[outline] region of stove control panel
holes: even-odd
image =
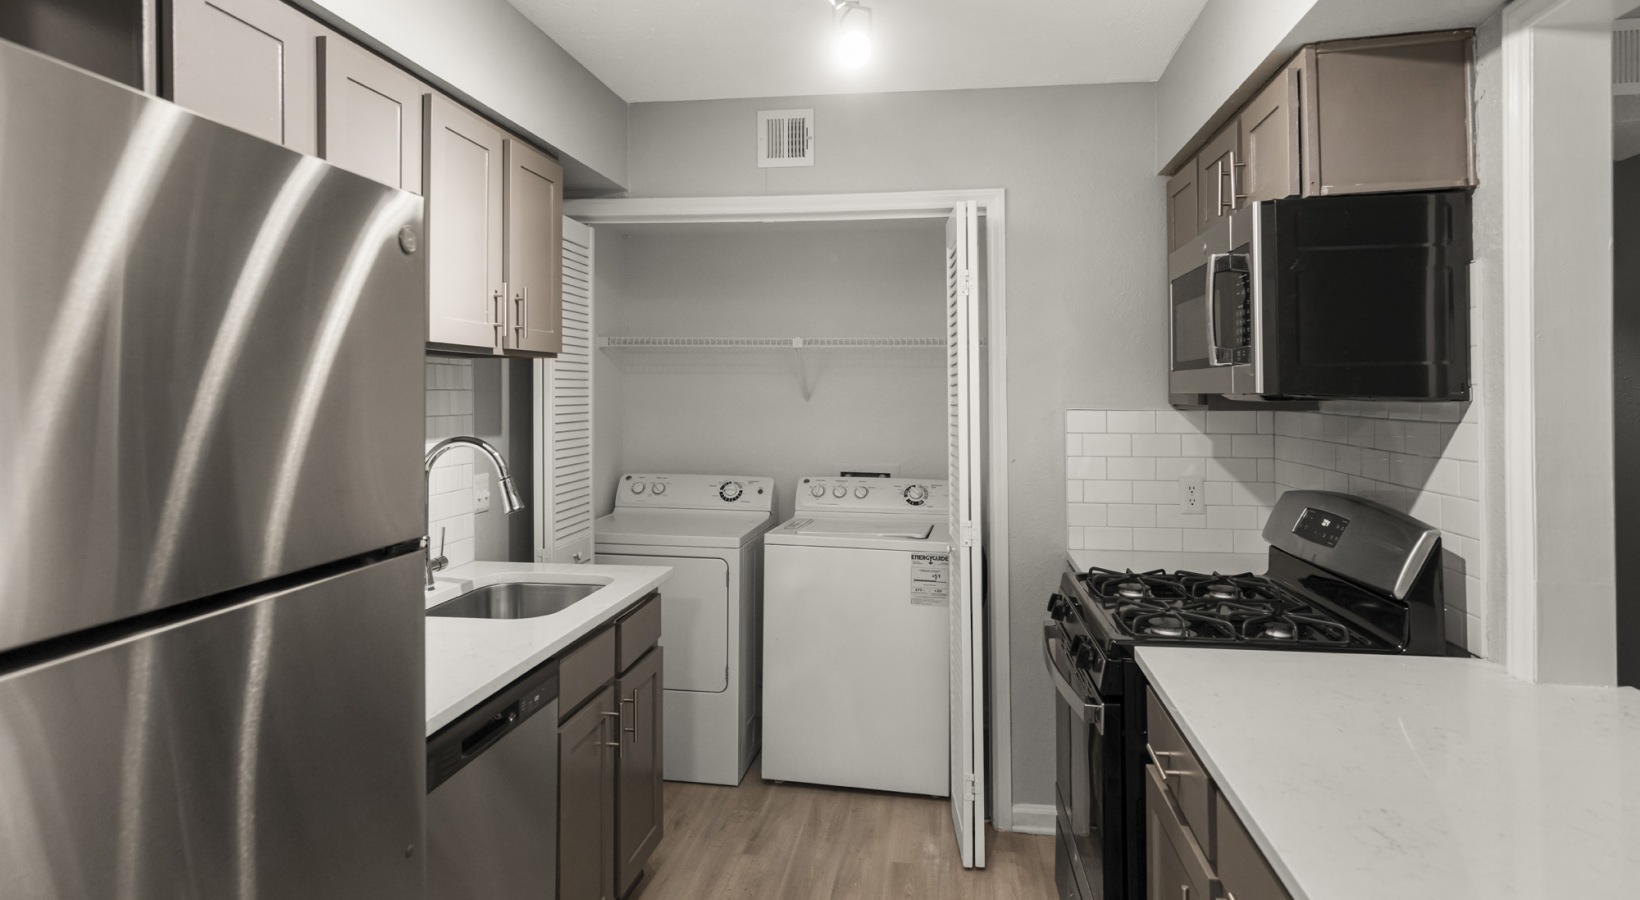
[[[655,474],[629,474],[622,476],[617,489],[616,506],[622,508],[681,509],[726,509],[765,512],[773,510],[774,479],[767,476],[738,476]]]
[[[865,513],[890,513],[897,512],[942,515],[950,509],[946,482],[911,479],[897,479],[811,476],[800,479],[796,494],[796,508],[800,511],[843,511]]]
[[[1302,538],[1330,548],[1336,547],[1349,524],[1349,519],[1333,513],[1313,508],[1306,508],[1301,514],[1293,529],[1293,533]]]

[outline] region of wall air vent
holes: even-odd
[[[1614,22],[1613,39],[1612,74],[1614,95],[1640,95],[1640,19],[1624,19]]]
[[[812,166],[814,162],[814,109],[793,109],[758,111],[758,167]]]

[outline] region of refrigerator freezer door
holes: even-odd
[[[307,900],[400,900],[422,896],[425,775],[423,637],[419,558],[411,554],[235,606],[0,677],[0,889],[14,900],[216,900],[220,898],[303,898]]]
[[[422,199],[262,141],[0,40],[0,423],[0,497],[0,651],[414,539],[425,533],[420,465],[424,434],[425,255],[419,247]]]

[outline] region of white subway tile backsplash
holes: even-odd
[[[1082,445],[1081,440],[1082,436],[1078,433],[1067,433],[1066,438],[1066,453],[1067,457],[1074,457],[1081,456]]]
[[[1133,487],[1133,501],[1139,503],[1164,504],[1176,504],[1180,503],[1179,490],[1179,485],[1177,481],[1137,481],[1132,483]]]
[[[1205,477],[1207,469],[1207,462],[1204,458],[1184,457],[1156,458],[1154,478],[1158,480],[1176,480],[1184,476]]]
[[[1088,527],[1082,529],[1083,549],[1096,550],[1134,550],[1134,530],[1130,528],[1108,527]]]
[[[1115,480],[1156,480],[1158,459],[1148,456],[1135,456],[1133,457],[1111,457],[1108,462],[1108,478]]]
[[[1072,456],[1066,460],[1067,477],[1076,480],[1105,479],[1107,473],[1107,459],[1102,457]]]
[[[1157,431],[1157,415],[1156,411],[1113,410],[1106,413],[1107,431],[1114,433],[1126,433],[1130,434],[1153,433]]]
[[[1217,434],[1255,434],[1259,433],[1257,413],[1245,411],[1210,411],[1206,413],[1207,432]]]
[[[1205,411],[1196,411],[1165,410],[1156,412],[1156,424],[1155,431],[1160,433],[1198,434],[1205,432]]]
[[[1078,410],[1068,410],[1067,415],[1067,431],[1073,433],[1100,433],[1106,431],[1106,414],[1102,411]]]
[[[1133,483],[1128,481],[1085,481],[1083,485],[1083,500],[1087,503],[1128,503],[1133,502]]]
[[[1181,455],[1181,436],[1176,434],[1137,433],[1132,436],[1131,450],[1134,455],[1153,457],[1175,457]]]
[[[1082,453],[1086,456],[1103,456],[1108,457],[1132,455],[1134,435],[1107,433],[1100,434],[1083,434]]]
[[[1068,478],[1066,485],[1066,499],[1067,503],[1081,503],[1083,498],[1082,491],[1082,482],[1073,478]]]
[[[1105,526],[1107,522],[1107,506],[1103,503],[1069,503],[1067,523],[1073,526]]]
[[[1109,525],[1134,528],[1149,529],[1156,527],[1156,506],[1148,504],[1112,504],[1107,507]]]
[[[1206,511],[1206,525],[1208,529],[1255,529],[1256,516],[1252,507],[1221,506],[1210,506]]]
[[[1133,533],[1134,544],[1133,549],[1137,551],[1168,551],[1177,552],[1183,550],[1181,529],[1156,527],[1135,529]]]
[[[1210,529],[1182,532],[1182,540],[1183,550],[1187,552],[1218,553],[1234,552],[1234,533],[1229,531]]]
[[[1232,446],[1233,456],[1253,458],[1268,457],[1273,456],[1273,435],[1241,435],[1233,435]]]

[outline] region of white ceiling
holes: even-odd
[[[832,12],[826,0],[507,0],[626,101],[637,102],[872,92],[966,89],[1157,80],[1207,0],[864,0],[873,13],[874,57],[862,70],[845,71],[831,57]]]

